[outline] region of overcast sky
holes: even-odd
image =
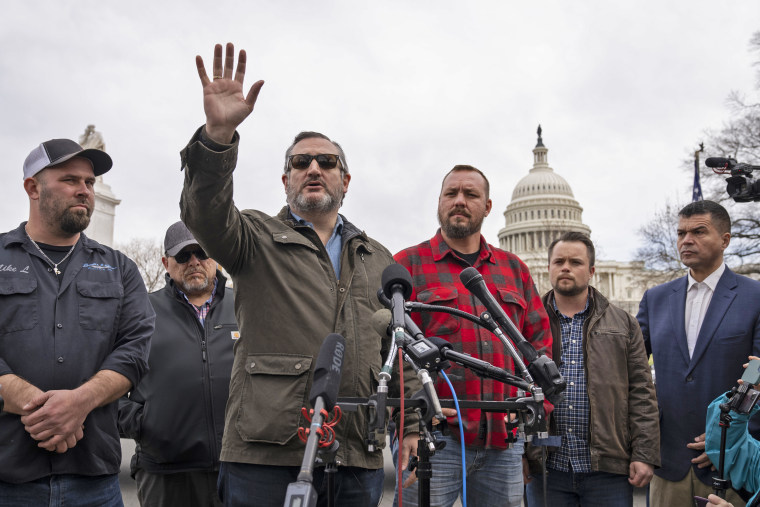
[[[178,153],[204,119],[200,86],[193,59],[199,53],[210,63],[214,43],[232,42],[249,53],[245,89],[258,78],[266,81],[253,114],[241,127],[240,157],[235,179],[236,205],[276,213],[286,198],[280,180],[284,150],[298,131],[322,131],[343,145],[353,177],[342,213],[394,252],[431,237],[437,228],[436,205],[441,178],[454,164],[471,164],[486,172],[491,182],[493,210],[483,226],[487,240],[496,245],[514,186],[532,167],[537,125],[541,123],[550,165],[569,182],[603,259],[631,260],[640,241],[635,232],[667,201],[682,204],[690,199],[691,176],[682,169],[706,127],[719,127],[729,114],[724,101],[731,90],[752,91],[755,78],[748,41],[760,27],[760,2],[754,0],[723,2],[700,0],[488,2],[410,1],[365,2],[263,1],[22,1],[4,1],[0,25],[0,145],[4,186],[0,207],[0,231],[10,230],[28,217],[28,200],[22,186],[22,164],[27,154],[43,140],[59,137],[78,138],[88,124],[96,124],[116,165],[104,178],[119,199],[114,235],[117,243],[138,237],[162,238],[166,228],[179,218],[178,201],[182,183]]]

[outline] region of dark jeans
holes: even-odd
[[[548,468],[547,487],[547,507],[633,507],[633,487],[628,481],[628,476],[603,472],[580,473],[564,472]],[[528,507],[543,507],[543,477],[538,473],[527,486]]]
[[[137,483],[137,494],[141,507],[160,507],[171,506],[194,507],[222,507],[217,490],[218,472],[195,471],[164,474],[152,473],[139,469],[134,476]]]
[[[57,507],[123,507],[123,503],[117,475],[94,476],[68,475],[55,475],[26,483],[18,484],[9,483],[0,481],[0,507],[25,507],[34,506]]]
[[[228,462],[222,462],[219,473],[219,494],[225,507],[241,506],[272,507],[282,507],[284,502],[288,485],[296,480],[301,467],[291,467],[258,465]],[[383,491],[384,472],[382,468],[374,470],[355,467],[338,467],[335,482],[335,505],[342,507],[373,507],[378,505]],[[323,480],[324,476],[324,468],[317,468],[314,472],[313,485],[318,494],[318,506],[327,506],[327,480]]]

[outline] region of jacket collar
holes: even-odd
[[[439,262],[449,255],[453,258],[461,260],[444,240],[440,227],[435,235],[430,241],[433,258],[435,262]],[[480,236],[480,255],[476,264],[483,262],[488,262],[495,264],[493,257],[493,252],[490,246],[486,241],[482,234]]]
[[[554,289],[547,292],[542,298],[543,303],[549,317],[551,330],[553,338],[552,345],[552,359],[559,365],[562,353],[561,334],[559,320],[553,308],[554,304]],[[584,336],[590,325],[601,316],[610,304],[607,298],[597,291],[593,286],[589,285],[589,302],[588,315],[584,324]]]
[[[599,292],[593,286],[589,285],[588,287],[589,291],[589,318],[595,314],[600,314],[604,312],[609,305],[609,300]],[[554,289],[551,289],[542,297],[542,301],[547,311],[553,308],[554,302]]]
[[[357,237],[368,245],[369,239],[365,232],[361,230],[349,221],[341,213],[340,216],[343,221],[342,238],[341,236],[342,245],[344,245],[353,238]],[[293,228],[308,227],[301,224],[295,219],[289,207],[290,206],[284,206],[277,215],[277,218],[286,223]]]

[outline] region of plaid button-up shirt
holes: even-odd
[[[589,431],[590,409],[585,368],[583,340],[583,326],[589,314],[589,302],[588,298],[584,310],[571,317],[564,316],[558,309],[554,300],[553,305],[561,327],[562,357],[560,372],[567,382],[564,400],[554,407],[553,416],[556,422],[558,432],[562,437],[562,443],[559,450],[551,454],[547,462],[547,466],[560,471],[582,473],[591,472],[591,460],[589,446]]]
[[[474,265],[483,277],[486,285],[524,336],[540,352],[550,355],[552,339],[548,317],[526,265],[515,255],[492,246],[481,236],[480,254]],[[414,288],[411,299],[424,303],[453,307],[478,316],[487,309],[460,283],[459,275],[469,264],[455,254],[445,242],[440,231],[430,240],[397,253],[393,258],[411,272]],[[455,351],[468,354],[510,371],[515,371],[512,360],[503,344],[485,328],[480,328],[472,322],[443,313],[424,312],[411,314],[426,336],[438,336],[451,342]],[[466,446],[489,448],[506,448],[505,440],[507,436],[503,413],[481,413],[481,409],[465,409],[462,415]],[[458,397],[462,399],[484,401],[501,401],[516,394],[516,388],[493,380],[481,378],[463,367],[454,365],[446,372]],[[452,398],[451,390],[443,379],[439,378],[436,387],[440,398]],[[448,420],[450,425],[456,425],[455,417]],[[458,431],[451,432],[458,440]]]

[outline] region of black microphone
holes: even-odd
[[[309,397],[314,412],[312,418],[303,459],[297,481],[289,484],[286,492],[285,507],[307,507],[316,506],[317,494],[313,486],[313,471],[320,437],[319,430],[325,421],[321,410],[331,411],[337,400],[340,384],[342,366],[345,349],[345,340],[341,335],[333,333],[326,337],[320,349],[315,365],[312,386]]]
[[[721,157],[710,157],[705,160],[705,165],[712,168],[725,167],[730,164],[730,159]]]
[[[411,276],[407,269],[398,264],[391,264],[385,268],[381,276],[381,281],[384,294],[387,298],[391,300],[392,324],[394,331],[398,328],[404,328],[404,317],[405,311],[404,302],[411,296],[413,289],[413,285]]]
[[[555,404],[562,399],[562,393],[566,388],[566,381],[562,377],[556,364],[547,356],[539,356],[532,344],[526,340],[487,288],[482,276],[474,267],[469,267],[460,272],[460,280],[470,292],[474,294],[488,310],[493,318],[509,336],[521,353],[527,364],[528,370],[548,400]]]
[[[502,329],[507,333],[528,363],[532,362],[538,355],[536,351],[533,347],[522,335],[488,289],[481,274],[473,267],[467,267],[460,274],[460,280],[470,292],[476,296],[487,309]]]
[[[333,409],[337,400],[340,383],[342,366],[345,349],[345,339],[339,334],[333,333],[326,337],[320,349],[315,365],[309,400],[316,412],[316,405],[321,397],[323,408],[329,412]]]
[[[443,358],[451,362],[470,369],[478,376],[492,379],[504,383],[516,386],[525,390],[530,390],[530,385],[506,371],[487,362],[473,357],[469,355],[454,351],[451,343],[440,337],[430,337],[426,339],[438,348]]]

